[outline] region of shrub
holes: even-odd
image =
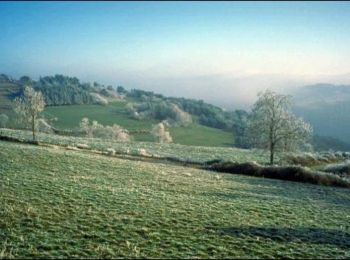
[[[204,167],[207,169],[222,172],[241,174],[262,177],[285,180],[323,185],[327,186],[331,186],[346,187],[350,188],[350,181],[340,177],[334,174],[316,171],[313,171],[308,168],[303,167],[299,166],[287,166],[283,167],[279,166],[262,166],[256,163],[246,162],[248,163],[224,162],[219,163],[215,163],[209,166]]]
[[[323,170],[323,171],[338,174],[348,176],[350,176],[350,160],[348,160],[342,163],[334,164],[327,165]]]
[[[113,148],[107,148],[106,150],[109,156],[110,155],[111,156],[115,155],[116,152],[115,151]]]
[[[169,132],[165,130],[165,123],[162,122],[154,126],[152,130],[152,134],[156,140],[157,141],[160,143],[170,143],[172,142],[172,138]]]
[[[113,126],[104,126],[96,121],[92,121],[91,125],[88,118],[83,118],[79,124],[81,132],[88,137],[96,137],[108,139],[112,139],[124,142],[130,141],[130,139],[129,132],[125,129],[116,124],[113,124]]]

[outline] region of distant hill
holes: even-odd
[[[143,122],[159,122],[165,119],[175,126],[193,125],[183,130],[181,138],[185,137],[188,129],[199,129],[194,125],[201,125],[209,128],[204,130],[206,138],[210,138],[210,128],[214,128],[225,131],[219,134],[221,141],[229,139],[227,133],[234,135],[235,146],[249,148],[244,138],[242,138],[249,114],[246,110],[225,111],[221,108],[207,103],[201,100],[190,99],[186,98],[168,97],[149,91],[145,91],[137,89],[127,90],[122,87],[105,86],[96,82],[92,83],[82,83],[75,77],[60,75],[42,77],[38,80],[33,80],[29,77],[25,76],[15,79],[1,73],[0,78],[0,113],[11,114],[11,102],[16,96],[21,95],[24,85],[30,85],[43,93],[46,104],[51,107],[57,107],[57,109],[49,110],[54,115],[54,111],[61,111],[58,106],[67,105],[89,105],[93,104],[106,105],[110,102],[122,100],[124,104],[122,109],[114,112],[115,118],[105,119],[106,115],[94,119],[116,123],[117,113],[121,122],[134,122],[134,125],[143,125]],[[312,124],[316,135],[313,140],[314,147],[318,150],[350,150],[350,137],[348,133],[350,128],[350,86],[337,86],[329,84],[318,84],[299,88],[292,93],[295,103],[294,112]],[[71,117],[65,113],[66,120],[61,117],[59,125],[76,126],[80,117],[80,112]],[[95,112],[88,108],[86,116],[94,117]],[[100,111],[108,111],[115,106],[111,105]]]
[[[25,85],[30,85],[43,93],[46,105],[51,106],[70,105],[93,104],[99,104],[106,105],[110,100],[123,99],[129,103],[128,108],[129,116],[136,119],[147,120],[151,119],[162,120],[168,120],[180,124],[193,122],[209,127],[236,132],[239,132],[246,121],[247,113],[243,110],[229,111],[225,111],[221,108],[207,103],[201,100],[182,98],[168,97],[149,91],[145,91],[137,89],[127,90],[120,86],[116,88],[109,86],[105,86],[96,82],[92,83],[82,83],[75,77],[71,77],[60,75],[41,77],[38,81],[33,80],[26,75],[17,80],[3,75],[3,79],[0,83],[0,89],[4,90],[0,95],[6,105],[3,109],[9,108],[10,101],[17,95],[20,95],[22,90]]]
[[[293,109],[296,114],[303,117],[307,121],[311,123],[314,128],[315,133],[321,136],[330,136],[350,144],[350,85],[317,84],[299,88],[292,93],[295,104]]]

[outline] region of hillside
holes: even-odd
[[[60,106],[55,106],[47,107],[43,113],[46,118],[57,118],[57,121],[52,122],[53,126],[60,129],[71,129],[77,127],[80,121],[83,117],[87,117],[92,120],[96,120],[105,125],[111,125],[115,123],[129,130],[132,134],[135,141],[155,141],[150,132],[153,126],[153,125],[161,121],[155,119],[141,120],[130,118],[126,110],[127,101],[112,102],[105,106],[95,105],[82,105]],[[232,146],[234,142],[233,133],[219,129],[207,127],[199,124],[194,123],[187,126],[174,126],[169,129],[175,143],[188,145],[221,146]]]
[[[48,105],[43,114],[48,119],[58,119],[50,122],[58,129],[71,129],[77,127],[82,117],[87,117],[105,125],[117,124],[129,130],[136,141],[153,141],[153,137],[149,133],[153,125],[165,120],[171,123],[170,132],[175,143],[192,145],[211,146],[233,146],[245,148],[249,148],[249,144],[242,137],[247,124],[249,113],[243,110],[225,111],[218,107],[199,100],[182,98],[168,97],[148,91],[135,89],[127,90],[121,86],[115,88],[111,86],[105,86],[96,82],[92,83],[81,83],[78,78],[59,75],[42,77],[37,81],[24,76],[17,80],[1,74],[0,81],[0,113],[8,114],[14,123],[13,111],[11,109],[11,101],[15,96],[20,94],[23,86],[29,83],[42,92]],[[350,86],[338,86],[327,84],[318,84],[300,88],[292,93],[295,102],[294,111],[297,115],[301,116],[313,126],[315,134],[313,145],[316,150],[333,150],[350,151],[350,137],[347,130],[350,126]]]
[[[118,257],[165,258],[312,258],[349,258],[350,227],[347,218],[350,213],[349,200],[350,190],[236,175],[220,174],[177,166],[122,160],[72,151],[0,142],[0,177],[1,189],[0,204],[2,208],[0,221],[2,246],[1,257],[60,258],[70,257],[85,258],[114,258]]]
[[[181,98],[170,98],[151,92],[136,90],[127,91],[121,85],[116,89],[111,86],[105,86],[98,83],[81,83],[77,78],[60,75],[41,77],[37,82],[23,75],[19,80],[9,78],[4,75],[4,79],[0,84],[0,88],[12,91],[19,95],[23,86],[30,85],[42,92],[47,105],[42,115],[51,121],[54,127],[61,129],[71,129],[76,128],[83,117],[87,117],[91,120],[95,120],[105,125],[117,124],[129,130],[136,141],[155,141],[150,132],[153,125],[165,120],[171,122],[170,132],[175,143],[193,145],[216,146],[232,146],[234,142],[234,129],[232,125],[235,119],[236,125],[240,125],[241,119],[234,114],[226,113],[219,108],[201,101]],[[10,104],[15,95],[3,94],[2,98],[8,106],[0,108],[0,112],[11,114]],[[243,114],[239,111],[237,115]],[[52,122],[51,119],[58,119]]]

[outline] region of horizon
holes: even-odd
[[[306,85],[319,83],[346,84],[350,82],[350,62],[347,58],[350,53],[350,37],[348,33],[350,2],[314,2],[310,3],[284,2],[261,2],[255,3],[229,2],[185,2],[110,2],[106,3],[88,2],[38,2],[34,3],[14,2],[0,2],[0,21],[2,25],[4,41],[0,41],[0,64],[1,72],[14,77],[28,75],[34,79],[40,76],[60,74],[74,76],[83,81],[96,81],[106,85],[121,85],[128,89],[134,88],[157,92],[166,95],[202,99],[208,102],[228,108],[244,108],[254,100],[258,91],[267,88],[286,90]]]

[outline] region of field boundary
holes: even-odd
[[[107,151],[96,150],[89,147],[80,147],[66,145],[52,144],[36,141],[0,135],[0,140],[4,141],[13,142],[24,144],[34,145],[51,148],[56,148],[58,147],[62,149],[106,156],[111,158],[115,158],[127,160],[148,162],[153,163],[159,163],[168,164],[192,168],[210,171],[244,175],[289,181],[307,183],[326,186],[332,186],[346,188],[350,188],[350,180],[341,177],[333,173],[316,171],[300,166],[265,166],[254,163],[246,162],[242,163],[219,160],[213,160],[204,162],[200,162],[180,159],[175,157],[165,157],[150,155],[144,155],[140,154],[136,155],[132,155],[114,151],[113,152]]]

